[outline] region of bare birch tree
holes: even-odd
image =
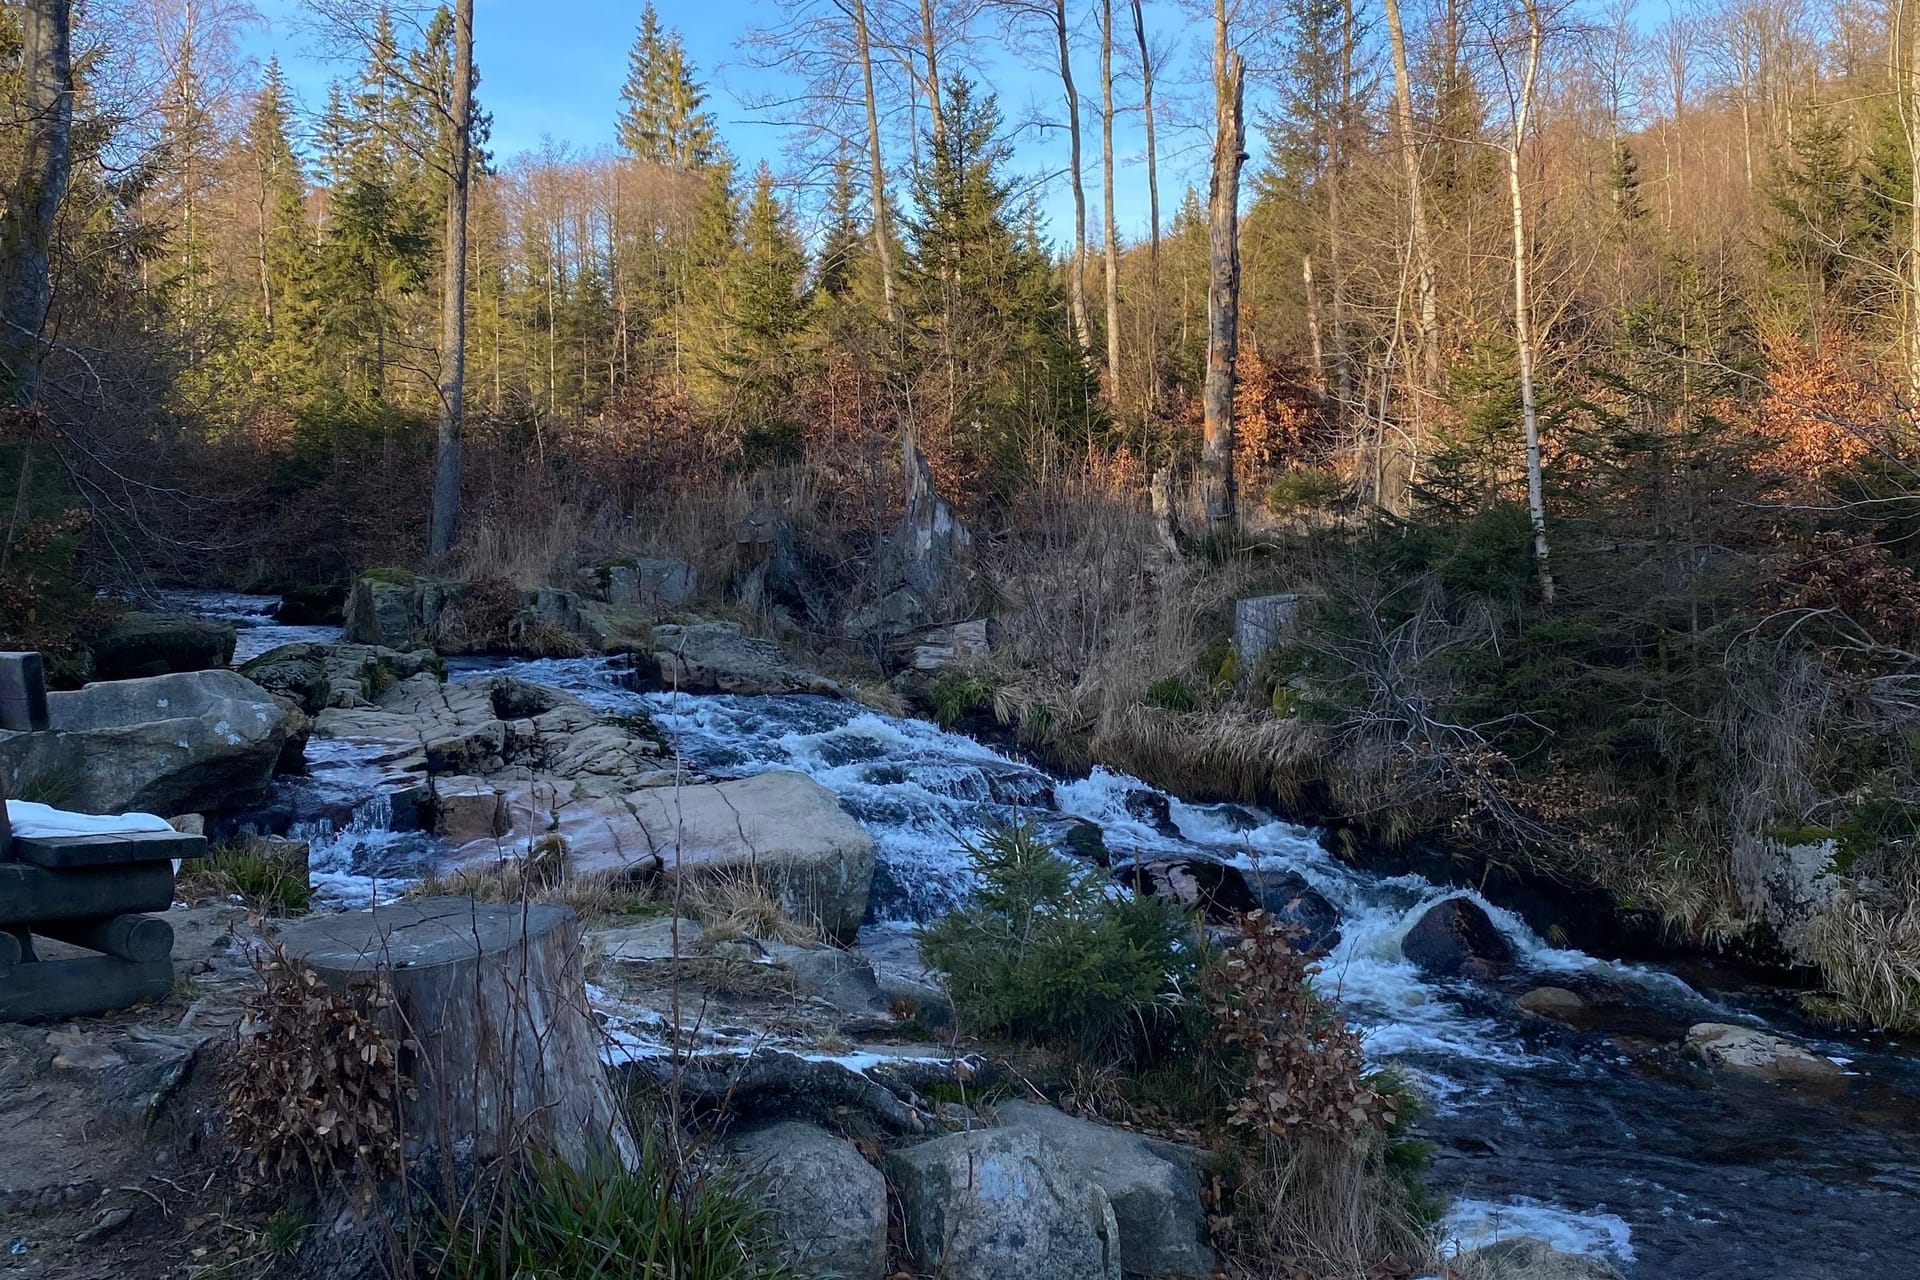
[[[1105,316],[1107,359],[1107,395],[1110,404],[1116,400],[1121,386],[1121,367],[1119,305],[1119,244],[1115,208],[1115,159],[1113,133],[1114,107],[1113,72],[1113,0],[1101,0],[1101,73],[1103,100],[1102,131]]]

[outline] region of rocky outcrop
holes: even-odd
[[[1402,939],[1402,954],[1425,973],[1434,977],[1485,977],[1507,970],[1514,964],[1514,950],[1482,908],[1466,897],[1447,898],[1429,909]]]
[[[1047,1141],[1108,1196],[1118,1229],[1119,1263],[1124,1275],[1157,1279],[1209,1277],[1216,1262],[1208,1241],[1197,1172],[1203,1165],[1206,1153],[1070,1116],[1049,1106],[1013,1101],[994,1108],[1002,1128],[1032,1132]]]
[[[735,582],[736,593],[746,606],[769,605],[784,609],[802,621],[822,625],[831,615],[831,596],[825,575],[807,548],[790,517],[775,506],[762,506],[751,512],[735,531],[735,560],[739,567]]]
[[[581,597],[577,591],[546,587],[522,591],[504,583],[465,583],[425,577],[399,570],[375,569],[362,574],[351,589],[345,610],[344,638],[348,643],[404,650],[431,648],[443,653],[511,653],[532,656],[566,656],[588,653],[645,650],[650,642],[645,617],[637,611]]]
[[[1844,1073],[1840,1065],[1786,1039],[1751,1028],[1719,1023],[1700,1023],[1689,1028],[1685,1041],[1686,1051],[1709,1066],[1740,1075],[1771,1081],[1828,1082],[1840,1079]]]
[[[644,725],[604,717],[566,693],[502,676],[443,686],[425,673],[397,683],[370,706],[324,709],[315,722],[321,735],[376,744],[395,785],[430,780],[439,827],[459,843],[449,858],[456,866],[528,851],[542,836],[557,835],[564,841],[569,874],[614,879],[685,877],[689,883],[750,880],[781,902],[793,919],[841,937],[851,936],[864,918],[874,865],[874,842],[824,787],[797,773],[774,772],[725,783],[676,772]]]
[[[730,1145],[735,1158],[752,1180],[757,1194],[774,1219],[787,1259],[806,1274],[830,1274],[849,1280],[882,1280],[887,1271],[887,1189],[884,1177],[846,1140],[812,1125],[789,1120],[735,1136]]]
[[[666,558],[634,557],[609,560],[581,569],[579,575],[583,592],[594,599],[617,607],[653,609],[676,608],[693,600],[698,592],[698,572],[684,560]]]
[[[1107,1194],[1049,1142],[1030,1130],[1001,1128],[956,1133],[895,1152],[887,1164],[903,1215],[908,1248],[920,1269],[951,1280],[1118,1280],[1121,1274],[1118,1226]]]
[[[925,674],[935,673],[956,665],[978,662],[990,656],[993,650],[992,625],[989,619],[976,619],[934,628],[912,637],[908,663],[914,671]]]
[[[206,671],[91,684],[79,690],[49,694],[50,732],[0,734],[0,765],[10,772],[12,793],[91,813],[150,812],[161,814],[221,812],[242,808],[262,799],[288,744],[303,727],[303,717],[260,687],[232,671]]]
[[[744,636],[737,624],[710,622],[681,625],[664,625],[653,628],[653,643],[663,686],[685,692],[713,692],[756,695],[802,693],[844,696],[846,691],[835,682],[793,665],[784,649],[776,642]]]
[[[238,637],[234,626],[188,615],[137,612],[125,614],[106,630],[90,640],[94,679],[104,681],[138,678],[223,668],[231,661]]]
[[[276,647],[242,665],[239,672],[261,687],[298,705],[308,716],[315,716],[328,707],[348,708],[370,706],[374,698],[401,681],[429,672],[437,679],[445,668],[431,649],[405,652],[378,646],[346,644],[335,645],[301,642]]]
[[[1529,1236],[1497,1243],[1464,1253],[1455,1260],[1453,1272],[1465,1280],[1623,1280],[1620,1271],[1604,1258],[1560,1251],[1545,1241]]]

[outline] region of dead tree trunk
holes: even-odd
[[[39,399],[41,363],[45,348],[43,332],[52,305],[51,250],[56,220],[70,177],[74,87],[71,69],[69,0],[30,0],[21,6],[21,76],[23,85],[24,141],[18,169],[0,225],[0,359],[15,402],[30,405]]]
[[[1215,0],[1214,74],[1216,97],[1216,137],[1210,185],[1209,285],[1208,302],[1209,337],[1203,398],[1204,436],[1201,464],[1202,497],[1209,527],[1218,530],[1236,519],[1235,445],[1233,415],[1238,343],[1239,261],[1237,202],[1240,169],[1246,160],[1243,110],[1244,62],[1228,45],[1226,0]]]
[[[1117,401],[1121,385],[1119,302],[1119,245],[1115,209],[1115,161],[1113,137],[1114,98],[1113,91],[1113,0],[1102,0],[1102,28],[1101,69],[1103,100],[1102,137],[1106,339],[1107,355],[1107,394],[1110,405]]]
[[[457,0],[452,38],[452,88],[448,126],[447,185],[441,329],[440,411],[437,438],[437,459],[431,510],[429,554],[444,557],[451,549],[458,519],[464,415],[467,266],[467,240],[473,104],[473,0]]]
[[[578,922],[569,908],[547,904],[484,905],[467,898],[443,897],[303,920],[285,927],[280,938],[289,958],[338,990],[376,981],[392,994],[393,1034],[411,1046],[401,1061],[418,1092],[401,1118],[405,1136],[415,1149],[471,1149],[481,1161],[540,1146],[581,1167],[597,1149],[632,1163],[634,1144],[601,1062],[602,1035],[587,1005]]]

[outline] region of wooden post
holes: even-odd
[[[44,731],[50,727],[43,658],[38,652],[0,652],[0,730],[25,731]]]

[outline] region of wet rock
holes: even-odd
[[[1172,838],[1182,838],[1179,829],[1173,821],[1168,797],[1158,792],[1136,789],[1127,792],[1124,798],[1124,805],[1130,816],[1151,827],[1160,834]]]
[[[888,1165],[898,1195],[910,1252],[921,1269],[954,1280],[1117,1280],[1121,1274],[1117,1223],[1108,1196],[1052,1144],[1030,1130],[1002,1128],[952,1134],[895,1152]]]
[[[803,946],[775,941],[762,943],[766,958],[793,974],[796,994],[822,1001],[843,1015],[877,1017],[888,1013],[889,1001],[880,988],[872,966],[859,951],[829,946]]]
[[[1402,939],[1402,953],[1426,974],[1437,977],[1483,977],[1506,970],[1514,964],[1514,950],[1483,909],[1469,899],[1457,897],[1445,899],[1428,910]]]
[[[1341,918],[1337,908],[1298,872],[1258,869],[1247,876],[1263,908],[1274,921],[1294,932],[1294,949],[1312,954],[1326,954],[1341,941]]]
[[[329,707],[346,708],[369,705],[395,684],[426,672],[438,677],[443,668],[439,658],[429,650],[402,651],[376,646],[298,642],[276,647],[243,664],[240,673],[273,693],[296,703],[308,716],[316,716]]]
[[[1076,820],[1059,838],[1060,847],[1069,853],[1103,867],[1111,865],[1111,855],[1106,845],[1103,830],[1094,823]]]
[[[1537,1017],[1572,1024],[1582,1022],[1591,1010],[1586,999],[1570,989],[1553,986],[1542,986],[1529,991],[1516,1000],[1516,1005],[1521,1011]]]
[[[1148,893],[1202,914],[1209,923],[1228,924],[1239,914],[1256,909],[1262,904],[1237,868],[1198,859],[1167,859],[1136,862],[1113,871],[1113,880],[1138,893]]]
[[[1195,1171],[1204,1165],[1205,1153],[1069,1116],[1049,1106],[1011,1101],[994,1108],[1000,1126],[1034,1132],[1050,1143],[1108,1196],[1118,1228],[1119,1262],[1124,1275],[1147,1277],[1207,1277],[1216,1262],[1207,1241],[1207,1228]]]
[[[1827,1082],[1839,1079],[1845,1074],[1839,1065],[1789,1040],[1751,1028],[1719,1023],[1700,1023],[1689,1028],[1685,1040],[1686,1052],[1712,1067],[1752,1078],[1777,1081]]]
[[[327,706],[330,689],[328,674],[328,646],[312,643],[295,643],[276,647],[242,665],[240,672],[265,690],[293,701],[309,716],[317,714]]]
[[[287,709],[266,691],[232,671],[214,670],[90,684],[79,690],[49,694],[50,732],[0,734],[0,765],[11,769],[15,791],[42,795],[62,807],[90,813],[150,812],[159,814],[220,812],[243,808],[262,799],[296,726]]]
[[[343,623],[349,588],[334,584],[321,586],[299,587],[284,593],[274,611],[275,620],[290,626],[315,626],[338,625]]]
[[[1606,1260],[1592,1255],[1567,1253],[1557,1250],[1545,1241],[1528,1236],[1486,1246],[1460,1255],[1454,1264],[1457,1274],[1477,1280],[1623,1280],[1620,1271]]]
[[[135,612],[125,615],[89,643],[96,680],[117,680],[224,668],[231,660],[238,638],[234,626],[188,615]]]
[[[736,623],[698,623],[655,627],[653,637],[663,686],[685,692],[714,692],[753,695],[815,693],[842,696],[845,691],[835,682],[793,666],[784,648],[775,642],[744,636]]]
[[[731,1149],[773,1217],[788,1260],[810,1274],[832,1274],[850,1280],[882,1280],[887,1270],[887,1190],[885,1178],[848,1141],[809,1124],[789,1121],[746,1132],[732,1140]]]

